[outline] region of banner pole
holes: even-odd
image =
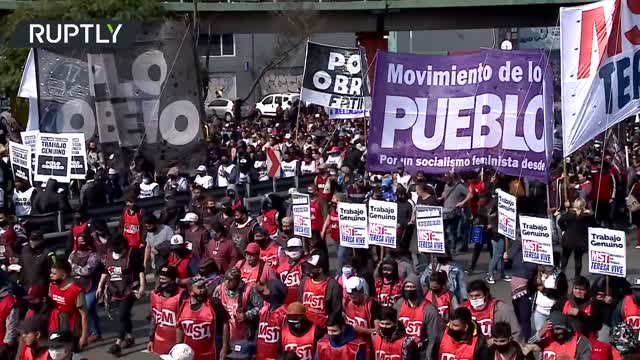
[[[431,262],[432,274],[436,272],[437,266],[436,261],[436,257],[434,253],[432,253],[430,254]]]
[[[606,296],[610,296],[610,277],[607,275],[605,275],[605,292]]]

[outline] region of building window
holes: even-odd
[[[218,57],[223,56],[235,56],[235,41],[234,34],[211,34],[210,53],[209,55]],[[207,56],[206,52],[208,47],[206,34],[201,34],[199,47],[200,47],[202,56]]]

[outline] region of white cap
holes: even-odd
[[[161,360],[194,360],[194,351],[189,345],[182,343],[176,345],[170,350],[169,354],[160,355]]]
[[[318,266],[320,258],[320,255],[314,254],[316,255],[312,255],[306,262],[314,266]]]
[[[345,288],[347,293],[352,293],[354,290],[361,291],[364,289],[364,280],[361,278],[356,276],[352,276],[345,281]]]
[[[290,238],[287,242],[287,248],[299,247],[303,247],[303,243],[301,239],[299,238],[293,237],[295,238]]]
[[[188,213],[186,214],[185,214],[184,218],[179,221],[183,222],[198,222],[199,218],[197,214],[193,213]]]
[[[205,165],[199,165],[196,169],[196,171],[200,171],[202,172],[206,171],[206,169]]]
[[[299,191],[295,188],[291,188],[288,190],[288,194],[291,195],[298,192]]]
[[[116,175],[117,173],[117,171],[113,168],[109,168],[108,173],[108,175]]]
[[[288,133],[283,137],[286,139],[290,139],[291,138],[291,134],[289,133]]]
[[[170,240],[170,245],[183,245],[184,243],[184,239],[181,235],[177,234],[175,235],[173,235]]]

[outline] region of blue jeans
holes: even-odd
[[[505,240],[501,237],[499,237],[491,240],[493,248],[493,255],[489,264],[488,272],[492,278],[494,274],[494,270],[498,270],[503,278],[505,274],[504,271],[504,264],[502,260],[503,255],[505,250]]]
[[[97,284],[93,284],[92,288],[89,292],[85,293],[85,299],[88,313],[89,321],[89,335],[103,336],[102,335],[100,324],[100,320],[97,311],[97,301],[96,296]]]
[[[451,253],[455,252],[456,244],[460,239],[458,229],[461,216],[455,216],[450,219],[446,219],[443,221],[446,245]]]

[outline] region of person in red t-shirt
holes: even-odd
[[[458,308],[451,314],[449,322],[438,346],[438,355],[437,359],[480,359],[489,360],[487,344],[477,323],[472,320],[471,312],[465,308]]]
[[[287,310],[283,304],[287,293],[287,289],[283,282],[278,279],[271,279],[264,285],[259,283],[256,288],[258,292],[264,300],[264,306],[259,310],[258,328],[256,344],[256,358],[263,360],[275,360],[282,351],[282,326],[286,316]]]
[[[48,349],[46,345],[47,335],[47,325],[48,319],[40,317],[32,317],[25,319],[21,326],[21,332],[22,348],[18,358],[20,360],[49,360],[50,358],[48,353]]]
[[[57,304],[52,313],[53,320],[49,325],[49,330],[54,330],[66,327],[61,321],[68,321],[67,329],[71,330],[78,339],[78,345],[80,350],[84,348],[88,343],[89,322],[84,293],[81,287],[75,283],[71,275],[71,264],[66,261],[58,261],[52,265],[50,276],[50,280],[49,297]]]
[[[126,205],[121,217],[120,224],[121,233],[127,241],[130,248],[139,248],[144,247],[143,220],[143,210],[136,205],[137,197],[133,194],[128,195],[125,203]]]

